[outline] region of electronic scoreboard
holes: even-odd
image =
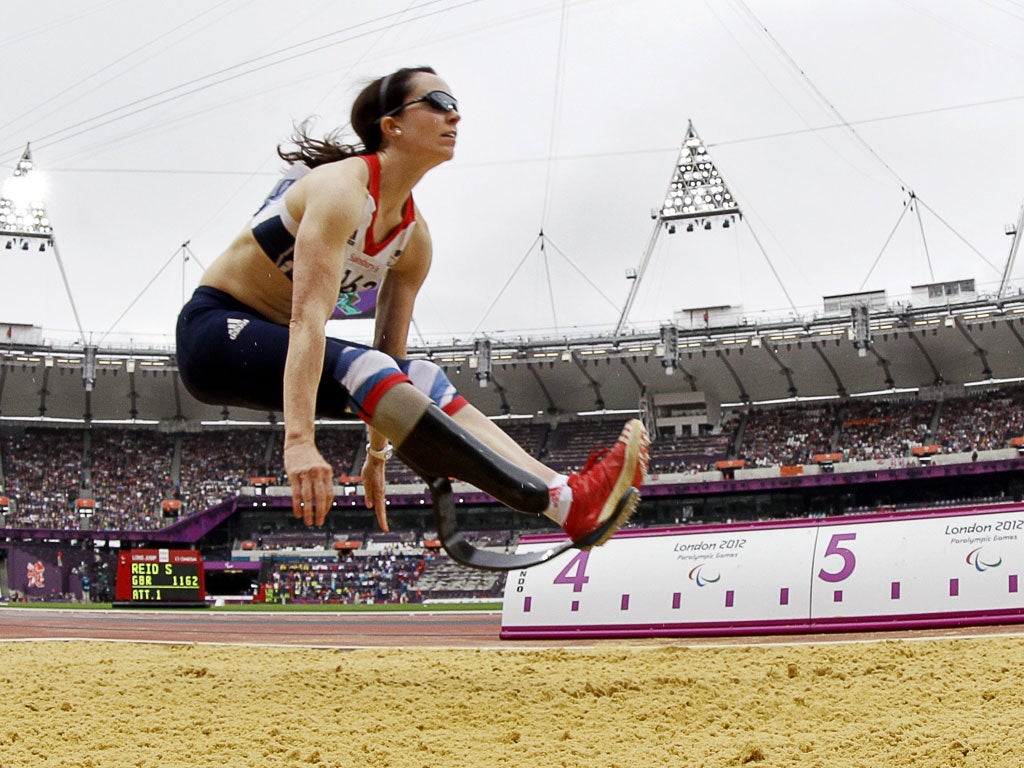
[[[155,549],[138,549],[119,552],[115,589],[116,605],[122,607],[197,607],[206,605],[203,564],[200,552],[195,550]]]

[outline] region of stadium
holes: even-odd
[[[0,708],[0,766],[45,765],[524,765],[1018,765],[1024,756],[1010,726],[1024,707],[1012,670],[1024,652],[1019,633],[1024,503],[1024,290],[1016,263],[1024,210],[982,254],[950,225],[923,224],[931,206],[908,189],[900,189],[901,209],[862,284],[843,272],[816,301],[794,302],[767,240],[764,200],[729,187],[742,160],[703,138],[691,122],[658,171],[670,183],[644,192],[658,204],[632,232],[632,254],[614,302],[586,278],[576,298],[586,319],[595,315],[584,294],[597,293],[606,305],[595,322],[488,321],[491,311],[517,302],[556,318],[561,284],[545,259],[557,252],[569,274],[583,272],[543,231],[504,284],[496,271],[475,294],[484,317],[450,332],[416,324],[408,355],[437,363],[462,395],[546,465],[567,473],[584,467],[593,447],[614,441],[626,418],[641,418],[652,440],[639,511],[613,540],[584,557],[574,550],[535,570],[478,570],[454,561],[437,523],[435,491],[395,458],[388,466],[388,532],[381,532],[359,482],[368,438],[362,421],[317,421],[317,444],[335,471],[335,505],[322,527],[295,520],[283,456],[283,414],[206,405],[187,393],[171,342],[143,330],[83,332],[78,309],[95,298],[66,277],[72,241],[42,207],[15,224],[6,186],[0,240],[14,256],[30,253],[63,283],[78,334],[0,315],[0,637],[0,672],[27,711]],[[499,557],[549,546],[559,531],[546,519],[515,513],[468,483],[454,482],[451,497],[459,530],[470,544]],[[730,282],[723,255],[737,248],[764,267],[789,305],[777,310],[680,288],[659,308],[676,266],[698,252],[716,283]],[[116,327],[161,278],[161,300],[179,298],[163,272],[180,258],[183,295],[196,257],[186,240],[115,322]],[[900,248],[928,259],[908,287],[873,270]],[[45,142],[12,154],[12,178],[44,171]],[[150,553],[175,574],[159,595],[148,575]],[[515,281],[540,256],[543,288]],[[931,577],[945,590],[941,600],[917,596]],[[791,614],[807,588],[808,617]],[[595,607],[595,593],[614,601],[614,610]],[[857,593],[879,588],[885,599]]]
[[[945,296],[936,303],[870,312],[868,340],[859,342],[846,307],[808,323],[754,327],[746,324],[666,325],[659,334],[502,341],[485,339],[412,351],[441,362],[457,387],[543,459],[562,468],[581,467],[592,445],[615,438],[624,413],[642,415],[655,438],[643,512],[633,524],[647,526],[831,515],[959,502],[1022,500],[1021,455],[1024,450],[1024,387],[1014,381],[1024,377],[1024,297],[948,301]],[[378,552],[395,552],[417,561],[438,545],[427,490],[415,473],[393,469],[389,512],[397,531],[385,536],[363,505],[358,480],[365,434],[359,423],[322,425],[338,470],[336,509],[326,529],[311,531],[290,516],[290,492],[282,475],[280,413],[223,412],[192,400],[178,379],[173,354],[111,348],[83,350],[28,344],[15,337],[3,352],[3,462],[5,551],[20,550],[27,540],[53,551],[37,556],[58,574],[49,586],[28,587],[22,560],[8,554],[7,593],[40,599],[81,595],[82,563],[102,552],[101,573],[84,572],[100,588],[117,546],[200,548],[209,561],[241,561],[257,546],[270,569],[277,550],[304,551],[313,561],[347,559],[376,569]],[[464,525],[503,546],[514,546],[516,533],[540,525],[462,488]],[[485,591],[466,584],[462,597],[499,597],[503,584],[496,577]],[[247,570],[237,584],[213,594],[248,595],[256,573]],[[402,599],[430,597],[431,592],[403,582]],[[370,589],[374,599],[394,600],[395,585]],[[368,597],[338,586],[346,601]],[[75,563],[68,546],[89,556]],[[67,564],[56,568],[58,550]]]

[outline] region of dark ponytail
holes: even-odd
[[[374,80],[363,89],[353,103],[349,122],[362,144],[345,143],[340,139],[341,129],[329,133],[322,140],[308,136],[309,119],[297,126],[289,141],[296,149],[285,151],[280,144],[277,151],[281,158],[290,163],[302,162],[311,167],[363,154],[373,154],[381,148],[382,136],[379,121],[383,115],[404,103],[408,98],[412,77],[418,73],[437,74],[433,68],[425,67],[402,68],[391,74]]]

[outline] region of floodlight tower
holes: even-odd
[[[52,245],[53,231],[45,209],[40,176],[31,173],[33,168],[30,146],[28,144],[10,179],[4,184],[0,199],[0,240],[5,241],[4,248],[8,250],[14,249],[29,250],[31,246],[38,245],[38,251],[44,251]]]
[[[82,345],[86,344],[85,336],[55,239],[53,229],[45,208],[43,178],[34,169],[30,146],[28,143],[11,177],[4,183],[0,196],[0,241],[5,249],[28,251],[35,248],[38,252],[53,251],[81,337]],[[92,390],[92,380],[85,378],[86,390]]]
[[[630,311],[659,236],[664,228],[671,234],[676,232],[676,222],[686,222],[687,231],[692,232],[696,226],[711,230],[713,221],[721,218],[723,227],[728,227],[742,212],[690,120],[661,208],[651,213],[655,223],[638,269],[629,271],[628,276],[633,282],[615,330],[615,336],[620,335],[627,321]]]

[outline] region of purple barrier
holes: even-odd
[[[828,487],[923,479],[964,476],[975,476],[1024,470],[1024,458],[1010,459],[888,469],[883,469],[841,473],[826,473],[814,475],[701,482],[643,486],[643,496],[686,496],[758,492],[777,490]]]
[[[206,571],[259,571],[261,566],[260,561],[204,561],[203,566]]]

